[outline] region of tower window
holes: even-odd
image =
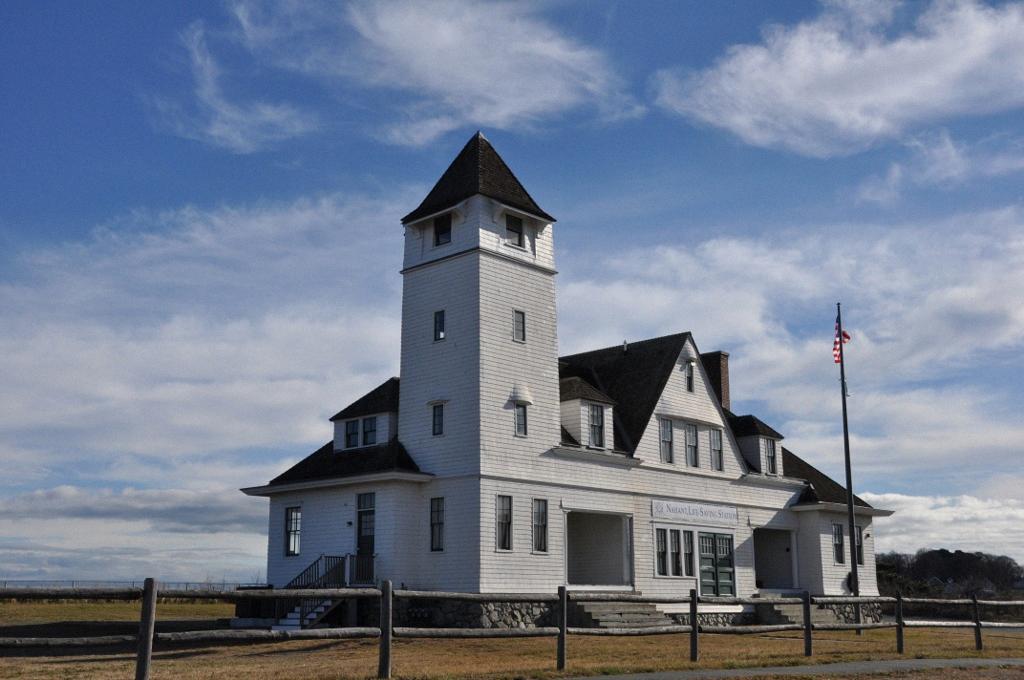
[[[434,404],[432,411],[432,435],[439,436],[444,434],[444,404]]]
[[[430,498],[430,550],[435,552],[444,550],[444,507],[445,501],[444,497]]]
[[[518,217],[510,215],[506,215],[506,236],[509,243],[519,247],[525,247],[524,231],[522,219]]]
[[[526,340],[526,328],[525,311],[514,310],[513,337],[514,341],[525,342]]]
[[[288,556],[294,556],[299,554],[300,550],[301,524],[301,507],[286,507],[285,514],[285,543],[286,547],[285,554]]]
[[[769,474],[774,475],[778,474],[776,443],[774,439],[765,439],[766,449],[766,473]]]
[[[526,437],[528,432],[527,421],[527,405],[522,403],[517,403],[515,406],[515,432],[517,436]]]
[[[448,213],[434,218],[433,225],[433,238],[434,246],[438,246],[450,243],[451,239],[452,221],[451,214]]]
[[[689,392],[694,392],[694,370],[695,362],[692,360],[688,360],[683,363],[683,368],[686,390]]]
[[[512,497],[505,495],[498,495],[496,501],[496,550],[507,551],[512,550]]]
[[[444,340],[446,336],[445,317],[445,310],[434,311],[434,322],[433,337],[434,341]]]

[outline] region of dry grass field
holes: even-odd
[[[702,660],[695,666],[688,661],[688,636],[682,635],[624,638],[570,637],[568,675],[590,675],[682,669],[777,666],[896,657],[893,630],[867,631],[862,637],[843,632],[815,634],[815,655],[809,660],[802,656],[802,636],[793,633],[759,636],[702,635],[701,642]],[[315,678],[370,678],[376,673],[377,645],[375,640],[349,641],[317,641],[209,646],[158,645],[154,655],[154,678],[276,680]],[[560,675],[554,671],[555,645],[554,639],[509,639],[501,640],[395,640],[393,663],[396,678],[490,678],[497,680],[520,678],[554,678]],[[0,658],[0,678],[131,678],[135,661],[131,650],[123,649],[56,651],[7,650]],[[981,654],[974,651],[971,630],[913,630],[907,630],[907,657],[1024,657],[1024,633],[993,630],[985,633],[986,649]],[[0,636],[8,636],[13,628],[67,620],[87,613],[89,618],[133,627],[138,604],[83,604],[77,613],[74,604],[0,604]],[[162,604],[157,619],[207,623],[230,614],[230,606],[202,604]],[[1024,678],[1023,669],[943,670],[943,680]],[[895,673],[884,677],[934,678],[933,673]]]

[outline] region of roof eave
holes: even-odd
[[[789,507],[790,510],[797,512],[821,511],[830,512],[840,512],[844,513],[848,512],[848,506],[842,503],[822,502],[816,502],[814,503],[801,503]],[[859,505],[854,505],[854,509],[855,515],[868,516],[887,517],[893,515],[896,511]]]
[[[241,492],[249,496],[258,496],[267,497],[286,492],[327,488],[374,482],[390,481],[423,483],[434,479],[434,475],[427,473],[395,470],[390,471],[321,479],[309,480],[280,484],[270,484],[261,486],[241,488]]]

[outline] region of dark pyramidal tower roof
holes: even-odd
[[[480,194],[551,222],[556,220],[540,208],[486,138],[478,131],[464,147],[418,207],[402,219],[402,223],[408,223],[454,206],[473,195]]]

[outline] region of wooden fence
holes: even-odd
[[[622,636],[676,634],[689,634],[691,662],[699,660],[700,634],[758,634],[788,631],[803,631],[805,657],[813,654],[813,631],[895,628],[897,653],[905,653],[904,630],[911,627],[973,627],[976,650],[983,650],[983,628],[1024,628],[1024,623],[990,622],[981,620],[980,607],[1024,607],[1024,601],[887,597],[813,597],[805,592],[799,597],[701,597],[692,589],[687,597],[648,596],[626,593],[574,593],[561,586],[556,594],[451,593],[431,591],[393,590],[391,581],[384,581],[380,588],[356,588],[261,590],[160,590],[154,579],[146,579],[142,588],[99,589],[0,588],[0,599],[52,599],[141,600],[139,634],[72,638],[0,638],[0,648],[39,647],[77,647],[137,643],[136,680],[149,680],[153,642],[267,642],[313,639],[379,638],[378,678],[391,678],[392,638],[488,638],[557,637],[556,669],[565,670],[567,662],[567,643],[569,635],[601,635]],[[319,628],[287,631],[257,630],[210,630],[155,633],[156,598],[229,601],[308,598],[329,599],[379,599],[380,622],[378,627]],[[554,606],[557,626],[515,629],[499,628],[421,628],[393,626],[393,604],[396,599],[418,599],[490,602],[548,603]],[[626,602],[656,604],[688,604],[688,624],[670,625],[641,628],[581,628],[568,626],[569,602]],[[720,605],[801,604],[802,623],[767,625],[703,625],[698,621],[699,603]],[[895,610],[894,621],[866,623],[812,623],[811,605],[843,605],[892,604]],[[906,620],[904,606],[919,604],[970,607],[971,620]]]

